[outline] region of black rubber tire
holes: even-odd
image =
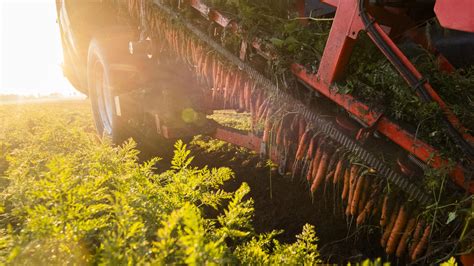
[[[92,110],[98,134],[103,137],[110,137],[115,144],[120,144],[128,138],[133,136],[134,129],[129,127],[129,120],[141,112],[135,107],[126,102],[126,98],[118,97],[119,94],[133,88],[127,88],[136,85],[131,83],[136,81],[127,82],[124,78],[125,72],[116,71],[114,66],[119,66],[123,69],[130,69],[131,73],[136,66],[135,59],[128,52],[127,46],[131,36],[124,30],[116,29],[107,32],[108,36],[103,35],[102,37],[92,39],[89,46],[87,66],[87,77],[89,93],[88,94],[91,102]]]

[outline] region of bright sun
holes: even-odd
[[[0,0],[0,94],[41,95],[47,95],[53,93],[60,93],[69,96],[77,93],[64,76],[61,69],[62,57],[59,28],[56,22],[55,0]]]

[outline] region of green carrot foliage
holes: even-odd
[[[77,264],[131,265],[140,264],[229,264],[257,262],[274,263],[302,263],[311,264],[318,261],[317,240],[313,227],[305,226],[302,233],[294,244],[282,244],[274,239],[275,233],[260,235],[253,230],[252,218],[254,213],[253,200],[247,196],[251,189],[244,183],[235,191],[225,191],[221,185],[234,177],[234,173],[227,167],[211,169],[207,167],[199,168],[193,166],[190,152],[182,141],[177,141],[170,169],[156,169],[157,158],[140,163],[134,141],[130,140],[119,146],[114,146],[107,140],[99,140],[94,132],[89,111],[83,103],[72,104],[36,105],[0,105],[1,134],[0,139],[0,180],[2,184],[0,191],[0,264],[52,265]],[[217,216],[210,217],[204,213],[209,207],[217,210]]]

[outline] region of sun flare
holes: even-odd
[[[56,19],[55,1],[49,0],[0,0],[0,56],[1,60],[0,69],[0,94],[39,95],[46,95],[58,93],[68,96],[78,94],[62,74],[61,64],[62,60],[62,54],[59,31]]]

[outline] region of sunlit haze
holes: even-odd
[[[0,0],[0,69],[0,94],[41,95],[48,95],[54,93],[60,93],[66,96],[78,94],[63,75],[61,67],[62,55],[58,24],[56,22],[55,0]]]

